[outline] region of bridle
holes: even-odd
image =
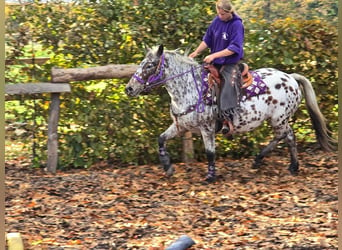
[[[162,82],[161,81],[164,74],[165,64],[165,56],[163,53],[160,58],[159,62],[154,74],[150,75],[147,80],[148,81],[143,80],[140,76],[138,76],[136,72],[133,76],[139,83],[145,85],[145,91],[149,92],[148,91],[157,86],[161,85]],[[159,73],[156,72],[160,71],[159,72]]]
[[[195,110],[200,113],[204,112],[204,106],[207,104],[212,104],[212,99],[209,100],[206,94],[208,90],[208,85],[204,79],[204,66],[202,65],[197,66],[193,66],[188,70],[178,74],[163,79],[164,75],[165,65],[165,54],[163,53],[160,58],[159,62],[154,74],[150,75],[146,81],[144,80],[136,73],[133,76],[139,83],[144,85],[144,92],[149,92],[154,88],[163,84],[168,81],[184,75],[191,73],[195,83],[197,92],[198,92],[199,96],[197,103],[190,106],[183,112],[177,114],[173,112],[173,114],[177,117],[185,115]],[[195,69],[202,68],[201,84],[198,84],[195,75]]]
[[[163,84],[168,81],[186,74],[191,73],[192,73],[193,76],[195,80],[195,78],[194,74],[196,69],[197,69],[203,66],[201,65],[195,67],[193,66],[192,65],[191,69],[176,75],[166,78],[163,79],[165,67],[165,54],[163,53],[160,58],[159,62],[154,74],[150,75],[147,80],[148,81],[143,80],[140,76],[138,76],[136,72],[133,76],[139,83],[145,85],[145,92],[149,92],[152,89],[158,86]]]

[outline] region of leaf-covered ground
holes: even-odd
[[[55,175],[48,174],[41,169],[32,169],[28,166],[14,161],[6,163],[6,232],[21,232],[26,249],[163,249],[183,234],[190,236],[197,243],[190,249],[337,249],[337,189],[338,175],[337,154],[308,149],[300,153],[301,172],[297,177],[291,176],[287,170],[288,160],[286,152],[274,152],[267,158],[264,166],[259,170],[251,169],[253,158],[245,158],[237,160],[219,160],[217,164],[219,178],[215,184],[204,185],[202,180],[206,173],[205,163],[175,164],[176,173],[171,179],[165,178],[160,167],[156,165],[122,167],[101,165],[85,170],[75,170],[59,172]]]

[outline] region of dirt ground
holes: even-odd
[[[300,151],[300,172],[298,176],[291,176],[287,170],[289,160],[286,152],[277,151],[265,159],[265,164],[258,170],[250,169],[254,158],[243,158],[238,160],[220,159],[217,163],[218,181],[206,186],[202,181],[206,173],[206,163],[175,164],[176,171],[173,177],[166,179],[160,166],[152,165],[121,167],[103,164],[87,169],[77,169],[49,174],[42,169],[32,169],[29,165],[15,161],[6,162],[6,221],[6,232],[20,232],[23,238],[25,249],[144,249],[151,250],[164,249],[180,236],[186,234],[196,242],[190,249],[337,249],[337,227],[338,219],[337,200],[338,172],[337,153],[328,153],[311,149],[307,149]]]

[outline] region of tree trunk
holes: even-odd
[[[62,82],[83,81],[90,80],[105,79],[109,79],[130,78],[136,71],[139,65],[128,65],[130,64],[124,65],[125,64],[120,65],[116,65],[112,64],[112,65],[101,66],[86,68],[71,68],[67,69],[53,68],[51,71],[52,82]]]

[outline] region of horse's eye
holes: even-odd
[[[146,66],[147,69],[150,69],[154,67],[154,64],[152,63],[148,63]]]

